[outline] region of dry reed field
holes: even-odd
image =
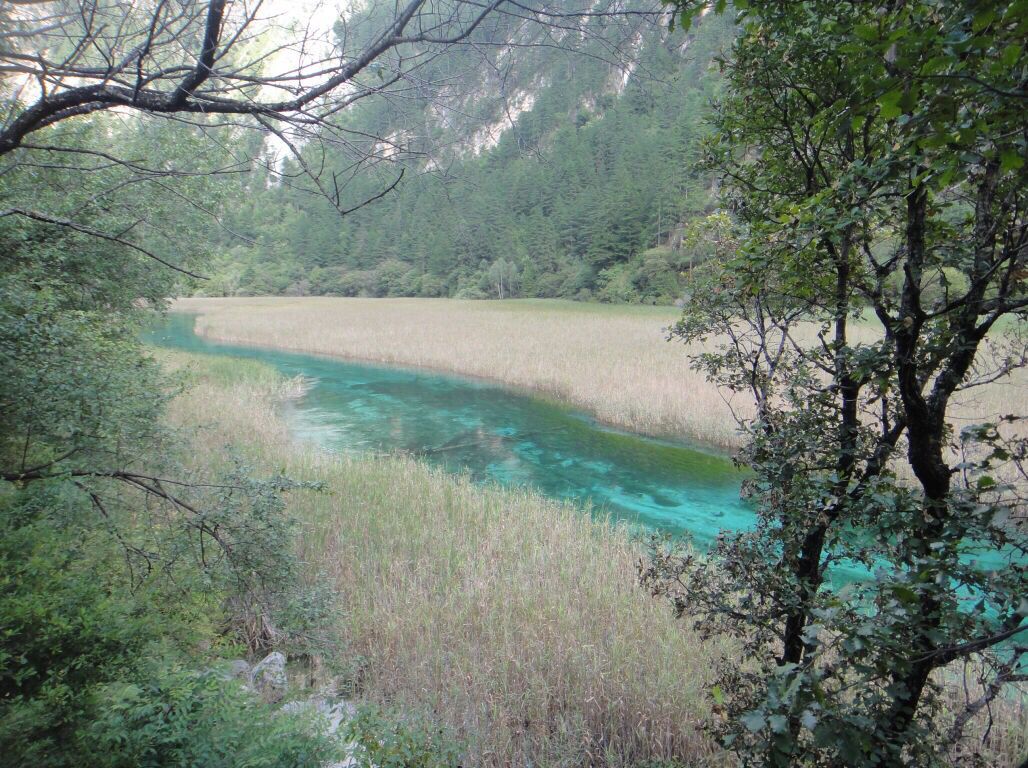
[[[673,757],[686,765],[721,764],[700,726],[709,706],[703,688],[722,649],[701,641],[637,586],[636,565],[641,552],[624,531],[594,521],[580,511],[526,492],[479,486],[403,458],[341,458],[297,445],[276,413],[275,401],[284,383],[259,363],[228,358],[198,358],[161,352],[162,360],[199,367],[193,385],[173,402],[170,417],[177,426],[197,426],[193,459],[199,467],[223,463],[228,443],[240,446],[257,465],[300,479],[325,482],[326,492],[294,492],[289,507],[303,521],[300,548],[312,574],[328,578],[340,596],[339,621],[347,641],[335,662],[353,670],[362,699],[427,713],[451,728],[469,745],[468,764],[487,766],[534,765],[626,766]]]
[[[672,307],[616,306],[545,300],[475,301],[441,299],[377,299],[312,297],[304,298],[223,298],[183,299],[176,302],[173,310],[197,313],[196,331],[212,340],[276,348],[373,362],[421,367],[494,380],[507,385],[536,391],[594,414],[602,423],[646,434],[690,437],[714,446],[733,447],[738,442],[731,410],[720,393],[689,365],[688,349],[680,343],[666,341],[665,329],[676,321],[680,313]],[[959,395],[954,421],[956,427],[1003,413],[1028,413],[1028,372],[1020,370],[1010,379]],[[856,328],[856,335],[871,341],[879,331],[871,324]],[[731,407],[745,415],[749,403],[737,401]]]
[[[421,367],[479,377],[542,393],[592,413],[605,424],[654,435],[687,435],[714,445],[727,446],[734,444],[734,425],[722,397],[690,368],[682,344],[668,343],[663,330],[679,317],[675,308],[618,306],[530,300],[496,302],[419,299],[288,298],[183,299],[175,303],[174,310],[199,313],[195,330],[212,340],[249,344],[383,363]]]

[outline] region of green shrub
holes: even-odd
[[[360,709],[355,717],[344,726],[343,733],[345,739],[358,745],[353,755],[359,768],[455,768],[460,764],[460,750],[455,740],[444,728],[425,719],[387,711],[371,705]]]
[[[113,564],[109,552],[79,531],[63,530],[40,514],[39,509],[63,507],[61,495],[47,490],[8,496],[0,505],[0,765],[66,766],[61,747],[90,716],[92,691],[140,658],[152,636],[151,616],[117,591],[110,590],[102,573]]]
[[[321,765],[334,754],[333,742],[323,732],[277,713],[229,679],[196,671],[211,665],[213,660],[190,656],[189,651],[205,633],[196,625],[190,593],[169,601],[174,592],[150,581],[133,583],[126,575],[124,537],[98,525],[88,503],[66,485],[58,481],[22,488],[0,483],[0,767],[31,766],[43,768],[158,766],[275,766],[303,768]],[[297,604],[293,623],[303,626],[317,618],[321,602]]]
[[[605,269],[600,272],[598,279],[598,288],[596,296],[600,301],[608,303],[629,303],[634,301],[638,298],[633,280],[634,276],[632,266],[624,262]]]
[[[342,755],[338,742],[326,733],[327,722],[302,716],[275,712],[235,682],[223,679],[216,673],[200,673],[177,666],[156,670],[142,681],[113,684],[104,688],[98,697],[98,718],[78,736],[82,754],[92,754],[90,764],[96,768],[162,768],[174,766],[203,766],[207,768],[317,768]]]

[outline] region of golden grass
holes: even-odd
[[[703,689],[721,649],[696,637],[637,586],[635,567],[640,551],[623,530],[593,521],[579,510],[525,492],[478,486],[406,458],[337,457],[292,443],[273,401],[290,387],[256,362],[160,353],[165,362],[198,366],[194,386],[173,402],[169,414],[173,424],[204,427],[196,431],[194,459],[201,466],[222,462],[227,443],[241,444],[259,466],[327,484],[325,493],[295,492],[289,504],[303,522],[301,553],[313,576],[328,578],[338,591],[346,643],[335,662],[358,667],[361,697],[426,712],[455,730],[469,745],[468,765],[637,765],[647,760],[674,758],[689,766],[720,758],[699,727],[709,708]]]
[[[181,299],[174,304],[174,310],[198,313],[196,332],[215,340],[262,346],[383,363],[422,367],[484,378],[539,392],[592,413],[603,423],[642,433],[671,436],[688,436],[715,446],[734,447],[739,442],[731,410],[717,389],[689,367],[688,350],[682,343],[667,342],[664,330],[678,319],[679,311],[669,307],[616,306],[540,300],[486,302],[440,299],[371,299],[314,297],[306,298],[227,298]],[[1010,379],[959,395],[952,419],[957,427],[1004,413],[1028,413],[1028,372],[1019,371]],[[871,341],[879,332],[872,322],[855,328],[855,335]],[[751,409],[742,397],[731,406],[744,416]]]
[[[233,298],[225,299],[185,299],[175,302],[174,310],[199,313],[196,332],[211,339],[392,364],[415,366],[485,378],[538,392],[588,411],[608,425],[655,435],[688,435],[713,445],[730,446],[735,442],[735,425],[721,395],[690,367],[681,343],[668,343],[663,329],[674,323],[679,315],[673,308],[612,306],[550,301],[515,301],[493,302],[431,299]]]

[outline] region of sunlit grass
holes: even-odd
[[[656,435],[686,435],[714,445],[729,446],[735,442],[735,426],[720,395],[691,369],[681,344],[667,342],[663,329],[673,324],[678,316],[672,307],[628,307],[534,300],[493,302],[417,299],[250,298],[246,299],[187,299],[176,302],[176,310],[200,312],[196,331],[213,339],[377,362],[422,367],[480,377],[539,392],[588,411],[608,425]]]

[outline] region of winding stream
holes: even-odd
[[[255,359],[269,364],[288,377],[304,376],[311,386],[303,397],[288,404],[283,413],[295,438],[338,452],[408,452],[455,473],[468,472],[473,479],[511,486],[528,486],[548,496],[589,505],[594,515],[626,523],[638,530],[685,534],[704,549],[722,529],[738,530],[753,526],[756,515],[738,496],[742,475],[726,457],[680,442],[661,441],[606,428],[587,415],[563,405],[481,381],[420,370],[351,362],[334,358],[212,342],[194,334],[194,315],[173,314],[146,335],[149,343],[185,351]],[[839,561],[829,569],[829,582],[835,587],[872,577],[866,567]],[[987,569],[1000,568],[1012,553],[972,549],[965,557]]]
[[[313,386],[284,413],[296,438],[312,441],[330,450],[346,452],[410,452],[454,472],[468,472],[474,479],[531,487],[550,497],[592,503],[594,512],[646,529],[689,535],[702,547],[709,543],[721,528],[739,529],[753,524],[753,512],[739,497],[740,473],[722,456],[680,443],[650,439],[605,428],[584,414],[549,401],[474,380],[432,372],[357,363],[332,358],[211,342],[193,333],[194,316],[175,313],[147,335],[151,343],[192,352],[252,358],[270,364],[286,376],[304,375]]]

